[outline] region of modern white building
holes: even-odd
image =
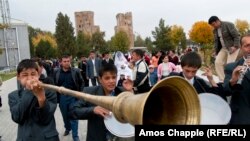
[[[0,29],[0,47],[2,50],[2,54],[0,54],[0,69],[3,68],[16,68],[16,67],[21,60],[30,58],[30,48],[28,34],[28,24],[24,22],[20,21],[12,20],[11,21],[10,27],[2,29]]]

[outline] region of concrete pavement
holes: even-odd
[[[18,89],[17,88],[16,77],[13,78],[7,81],[3,82],[3,84],[0,88],[0,94],[2,98],[2,101],[3,105],[0,109],[0,136],[2,136],[2,138],[0,140],[1,141],[14,141],[16,140],[17,132],[17,125],[16,123],[12,121],[8,103],[8,94],[14,90]],[[55,117],[56,121],[57,129],[59,133],[60,141],[73,141],[71,131],[70,134],[67,136],[63,136],[64,131],[65,131],[61,114],[59,107],[57,107],[57,109],[55,113]],[[84,120],[79,120],[79,127],[78,132],[80,140],[81,141],[85,141],[86,135],[86,123],[88,123]]]

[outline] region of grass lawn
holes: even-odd
[[[4,82],[5,81],[8,80],[16,76],[16,71],[10,71],[12,72],[5,73],[1,73],[0,76]]]

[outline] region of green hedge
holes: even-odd
[[[16,76],[16,71],[12,71],[14,72],[2,73],[1,72],[0,76],[4,82],[5,81],[8,80]]]

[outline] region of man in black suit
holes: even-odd
[[[87,58],[84,56],[82,56],[80,61],[78,65],[79,70],[80,69],[82,77],[84,81],[84,86],[87,87],[89,86],[89,79],[88,81],[86,73],[87,63]]]
[[[250,62],[250,57],[249,59],[250,54],[250,35],[249,33],[243,36],[242,36],[240,41],[241,45],[241,50],[243,54],[243,56],[239,61],[231,63],[225,66],[225,73],[224,88],[225,94],[232,96],[230,106],[232,111],[232,115],[231,119],[230,124],[250,124],[250,72],[249,68]]]
[[[102,66],[109,64],[114,64],[114,61],[111,59],[110,58],[109,52],[105,52],[103,55]]]

